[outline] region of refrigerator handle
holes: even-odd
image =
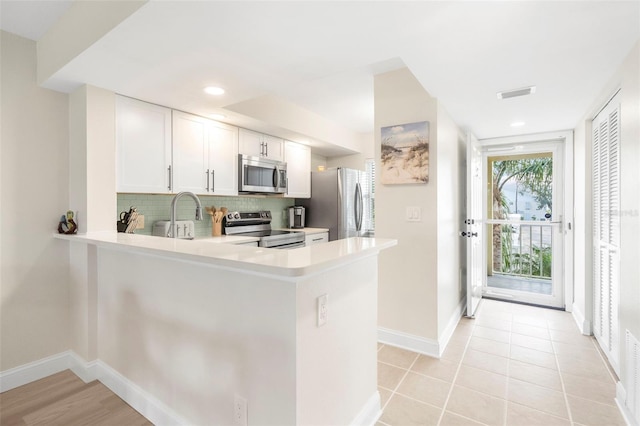
[[[360,233],[362,225],[363,209],[363,201],[361,188],[360,183],[356,183],[355,202],[354,209],[356,225],[356,230]]]

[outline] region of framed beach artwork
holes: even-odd
[[[424,121],[384,127],[381,130],[381,184],[423,184],[428,182],[429,174],[429,121]]]

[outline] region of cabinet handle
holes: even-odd
[[[269,143],[265,142],[265,154],[264,154],[267,158],[268,156],[268,144]]]
[[[321,241],[324,239],[321,237],[319,238],[312,239],[312,241]]]
[[[260,144],[260,156],[264,156],[264,142],[261,141]]]
[[[209,192],[209,169],[207,169],[206,172],[206,191]]]
[[[172,187],[172,167],[173,166],[169,165],[168,170],[168,190],[171,191]]]
[[[215,192],[215,171],[213,168],[211,171],[211,192]]]

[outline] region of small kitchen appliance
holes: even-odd
[[[239,154],[238,179],[238,189],[239,193],[253,193],[284,194],[287,192],[287,163],[260,157],[256,157]]]
[[[285,249],[304,247],[305,243],[305,236],[304,232],[289,231],[283,230],[271,230],[271,223],[272,217],[270,211],[259,211],[255,212],[228,212],[223,219],[223,233],[227,235],[246,236],[259,238],[258,247]]]
[[[296,229],[301,229],[305,227],[305,207],[301,206],[293,206],[288,209],[289,210],[288,221],[289,228]]]

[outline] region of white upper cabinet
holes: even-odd
[[[174,165],[173,170],[174,192],[189,191],[198,194],[206,193],[207,177],[206,173],[208,160],[207,155],[207,120],[201,117],[173,110],[173,133]]]
[[[173,115],[174,178],[174,192],[189,191],[203,195],[237,195],[237,143],[238,137],[237,128],[194,115],[181,112],[174,110]]]
[[[286,141],[284,149],[285,161],[287,164],[287,171],[288,185],[286,197],[291,198],[311,198],[311,151],[309,147],[304,145],[288,141]]]
[[[241,154],[271,159],[281,161],[283,160],[283,149],[284,143],[283,139],[245,129],[240,129],[239,134],[239,151]]]
[[[210,185],[208,186],[210,195],[238,195],[238,128],[210,120],[208,130],[208,162]]]
[[[147,193],[171,193],[171,166],[172,162],[171,139],[171,109],[121,96],[116,96],[116,173],[117,179],[116,188],[118,192]]]

